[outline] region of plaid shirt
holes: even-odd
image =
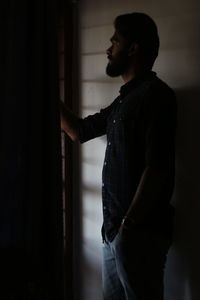
[[[168,172],[168,176],[169,180],[163,188],[163,192],[159,202],[153,204],[145,221],[141,226],[161,231],[169,236],[172,232],[172,220],[173,210],[170,203],[174,182],[174,142],[176,123],[176,104],[174,92],[163,82],[158,78],[154,72],[150,72],[144,76],[130,81],[120,88],[120,94],[111,105],[103,109],[98,113],[79,120],[79,137],[81,143],[105,134],[107,135],[107,145],[106,149],[102,175],[102,193],[104,222],[103,227],[103,233],[106,233],[108,239],[112,241],[118,231],[120,224],[132,201],[144,170],[148,166],[152,167],[157,170]]]

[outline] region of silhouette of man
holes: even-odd
[[[107,50],[108,62],[106,72],[110,77],[122,76],[124,83],[120,90],[119,96],[108,106],[95,114],[79,120],[61,103],[61,127],[74,141],[78,140],[82,143],[102,135],[107,135],[107,142],[102,177],[103,224],[102,228],[103,244],[103,290],[104,300],[163,300],[163,278],[167,252],[172,242],[173,220],[173,210],[170,201],[174,185],[174,175],[175,171],[174,164],[176,116],[176,102],[174,93],[168,85],[158,78],[152,69],[155,60],[158,54],[159,40],[156,24],[148,15],[141,13],[131,13],[118,16],[114,22],[115,31],[111,39],[111,47]]]

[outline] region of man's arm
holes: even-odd
[[[159,202],[163,190],[164,190],[168,180],[167,179],[168,175],[161,171],[155,170],[151,167],[146,167],[144,171],[139,184],[135,195],[132,201],[126,214],[123,219],[120,227],[119,232],[122,233],[123,229],[127,226],[132,224],[133,226],[141,224],[144,222],[146,217],[154,204]]]
[[[169,202],[172,194],[174,183],[175,145],[176,117],[176,103],[174,94],[170,90],[158,91],[152,91],[152,96],[150,97],[149,106],[146,106],[146,113],[145,118],[147,126],[145,136],[145,154],[146,166],[141,177],[136,193],[128,209],[120,227],[120,232],[128,225],[140,224],[144,223],[151,218],[151,213],[157,208],[165,207],[166,202]]]
[[[103,135],[106,134],[107,122],[107,120],[114,107],[116,106],[118,99],[117,97],[117,99],[113,101],[110,105],[93,114],[83,118],[79,118],[75,115],[66,107],[64,103],[60,101],[61,121],[61,127],[65,132],[73,141],[79,140],[81,144],[90,140]]]
[[[65,105],[61,100],[60,102],[60,106],[61,122],[61,126],[62,130],[64,130],[67,135],[73,140],[71,141],[77,141],[78,139],[78,117],[73,114]]]

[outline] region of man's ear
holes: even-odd
[[[128,56],[132,56],[138,53],[139,51],[139,44],[134,42],[135,43],[131,43],[131,45],[129,47],[128,52]]]

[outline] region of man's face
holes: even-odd
[[[108,58],[109,61],[106,68],[106,74],[111,77],[116,77],[125,74],[130,66],[130,57],[128,54],[128,48],[123,37],[116,31],[115,32],[111,39],[110,40],[112,44],[110,48],[106,51]]]

